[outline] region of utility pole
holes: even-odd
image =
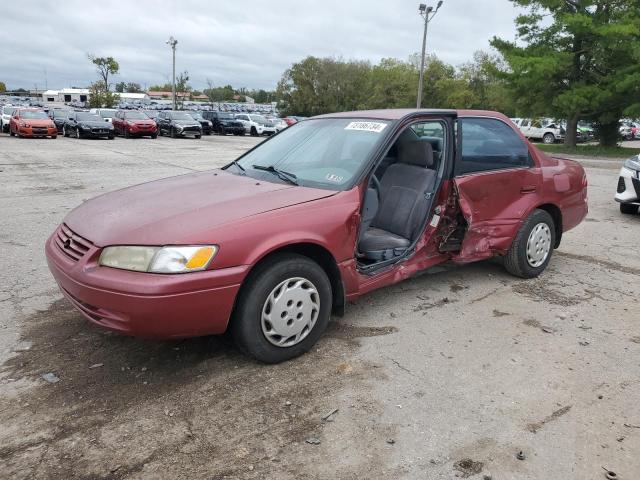
[[[424,20],[424,28],[422,45],[421,62],[419,77],[418,91],[416,108],[420,109],[422,105],[425,60],[426,50],[426,42],[429,22],[431,21],[443,4],[443,0],[439,0],[439,1],[435,9],[433,7],[422,4],[419,5],[419,14]]]
[[[169,40],[165,43],[169,44],[172,49],[172,110],[176,110],[176,100],[175,77],[175,58],[176,46],[178,42],[172,35]]]

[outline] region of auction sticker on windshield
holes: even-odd
[[[386,128],[387,124],[383,123],[375,122],[350,122],[345,128],[345,130],[352,130],[365,131],[377,133],[381,132]]]

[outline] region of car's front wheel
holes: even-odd
[[[554,144],[555,142],[555,137],[552,133],[548,133],[543,136],[543,143],[546,144]]]
[[[534,278],[541,274],[545,269],[550,261],[555,243],[555,227],[553,219],[549,213],[543,210],[536,209],[525,221],[518,232],[509,250],[504,259],[504,264],[507,271],[513,275],[523,278]]]
[[[623,214],[637,214],[639,209],[637,205],[625,203],[620,203],[620,212]]]
[[[245,353],[264,363],[278,363],[299,356],[311,349],[318,340],[328,325],[332,306],[332,295],[331,284],[324,270],[315,262],[304,256],[293,254],[277,254],[256,267],[241,290],[230,329],[238,348]]]

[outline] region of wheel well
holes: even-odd
[[[560,245],[563,230],[562,223],[562,214],[560,210],[556,205],[552,204],[544,204],[537,207],[537,208],[545,211],[550,214],[554,222],[555,232],[555,243],[554,248],[558,248]]]
[[[330,281],[332,289],[332,313],[339,316],[343,316],[345,308],[345,293],[341,275],[336,262],[332,254],[326,249],[319,245],[311,243],[300,243],[288,245],[273,251],[262,258],[253,266],[252,270],[275,254],[286,253],[295,253],[309,258],[319,264],[323,269],[327,275]]]

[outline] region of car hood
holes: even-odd
[[[200,126],[200,122],[193,120],[173,120],[172,118],[171,122],[177,125],[186,126]]]
[[[51,123],[52,120],[46,119],[35,119],[31,120],[27,119],[22,120],[22,121],[29,125],[37,127],[48,127],[52,124]]]
[[[167,245],[191,242],[214,227],[266,212],[332,196],[337,192],[261,181],[245,176],[231,174],[223,170],[213,170],[159,180],[111,192],[87,201],[68,214],[64,221],[75,233],[91,241],[98,246],[125,244],[152,245]]]
[[[101,128],[111,129],[113,127],[111,123],[106,121],[85,121],[79,120],[81,121],[77,121],[78,125],[85,125],[90,127]]]

